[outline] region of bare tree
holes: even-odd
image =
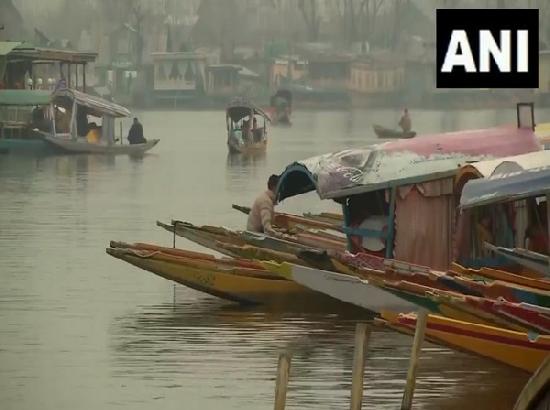
[[[314,42],[318,41],[320,32],[320,16],[318,15],[317,0],[298,0],[298,7],[302,14],[304,21],[306,25],[306,30],[308,41]]]

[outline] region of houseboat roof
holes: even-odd
[[[47,90],[30,90],[9,89],[5,90],[0,90],[0,106],[38,106],[49,105],[51,97],[51,92]]]
[[[413,139],[400,140],[371,146],[361,149],[352,149],[318,156],[291,164],[282,172],[277,191],[277,199],[281,200],[296,195],[316,190],[321,199],[331,199],[350,196],[387,188],[429,181],[454,176],[462,165],[472,162],[542,150],[538,140],[531,129],[511,127],[499,127],[497,128],[471,130],[420,136]]]
[[[464,209],[486,205],[519,200],[524,198],[540,196],[545,194],[550,191],[550,164],[542,167],[513,172],[509,172],[497,173],[488,178],[472,180],[465,184],[460,201],[460,207]]]
[[[262,110],[262,109],[246,99],[241,97],[235,97],[228,105],[226,109],[226,115],[230,117],[233,122],[238,122],[243,118],[250,115],[250,113],[253,109],[255,115],[260,115],[270,121],[270,116]]]
[[[78,105],[86,107],[90,112],[90,114],[100,117],[104,115],[115,117],[127,117],[131,115],[130,111],[126,108],[122,106],[104,99],[100,97],[89,95],[73,89],[62,89],[57,91],[52,95],[53,99],[68,99],[71,101],[75,101]]]
[[[532,169],[550,165],[550,150],[541,150],[524,154],[508,157],[482,161],[466,165],[462,167],[456,177],[457,181],[468,176],[474,178],[484,178],[489,177],[493,174],[503,172],[511,172]]]
[[[36,47],[29,43],[21,42],[11,42],[0,42],[0,55],[9,55],[10,58],[14,58],[29,59],[34,61],[51,62],[60,62],[81,64],[95,61],[98,53],[86,52],[80,52],[71,50]]]

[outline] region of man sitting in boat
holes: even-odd
[[[410,132],[412,128],[412,122],[407,108],[405,108],[402,116],[400,120],[398,125],[402,128],[403,132]]]
[[[143,127],[136,117],[133,119],[133,123],[129,131],[128,138],[129,143],[132,144],[141,144],[146,142],[146,140],[143,135]]]
[[[272,226],[272,222],[274,214],[275,195],[277,186],[279,179],[278,175],[270,175],[267,185],[268,189],[256,198],[253,204],[248,217],[247,226],[248,231],[264,233],[272,235],[276,234]]]
[[[253,122],[252,133],[254,142],[261,142],[263,137],[263,130],[262,128],[258,128],[257,121],[257,120],[254,116]]]

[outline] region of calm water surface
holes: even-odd
[[[161,143],[145,158],[82,156],[56,156],[32,158],[0,157],[0,409],[245,409],[272,409],[278,351],[290,348],[294,353],[287,405],[288,409],[347,409],[349,404],[354,324],[357,318],[345,313],[270,312],[259,309],[247,309],[183,288],[104,254],[110,240],[151,242],[171,246],[172,237],[155,226],[155,220],[183,219],[198,223],[243,228],[246,218],[230,208],[231,203],[250,204],[271,173],[278,172],[294,160],[347,147],[357,147],[372,142],[371,123],[395,124],[400,113],[390,111],[360,111],[352,112],[297,112],[291,129],[271,128],[268,152],[262,159],[228,158],[225,142],[224,112],[147,112],[139,114],[148,136],[161,138]],[[414,407],[428,409],[509,408],[528,376],[493,362],[428,344],[422,355]],[[373,334],[367,362],[364,408],[397,409],[403,390],[412,338],[378,329]],[[413,111],[414,127],[422,133],[515,122],[515,111],[440,112]],[[280,209],[291,212],[337,210],[331,203],[318,201],[313,193],[287,200]],[[178,246],[198,250],[202,248],[178,238]]]

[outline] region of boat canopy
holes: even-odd
[[[9,89],[7,90],[0,90],[0,106],[44,106],[49,104],[51,100],[51,92],[46,90],[29,90]]]
[[[463,209],[492,204],[514,201],[530,197],[540,196],[550,192],[550,164],[546,166],[521,171],[496,173],[490,177],[486,178],[469,181],[464,187],[459,206]]]
[[[54,92],[53,97],[54,101],[66,99],[73,101],[78,105],[86,107],[91,114],[100,117],[105,115],[113,117],[127,117],[131,115],[130,111],[126,108],[117,104],[96,96],[89,95],[73,89],[62,89]]]
[[[318,156],[291,164],[282,172],[277,189],[277,200],[280,201],[292,196],[316,190],[321,199],[338,198],[374,191],[391,187],[431,181],[454,176],[462,166],[470,162],[503,157],[542,150],[537,138],[531,129],[512,127],[499,127],[487,129],[472,130],[422,136],[414,139],[400,140],[375,145],[360,149],[352,149]]]
[[[254,115],[260,115],[269,121],[270,121],[270,116],[260,108],[246,99],[240,97],[238,98],[234,98],[228,105],[226,109],[226,115],[231,118],[232,122],[237,122],[246,117],[249,116],[252,110],[254,111]]]
[[[497,172],[510,172],[542,167],[550,164],[550,150],[540,150],[542,151],[533,152],[509,157],[501,158],[473,163],[462,167],[456,178],[458,180],[464,177],[469,176],[476,178],[486,178]]]

